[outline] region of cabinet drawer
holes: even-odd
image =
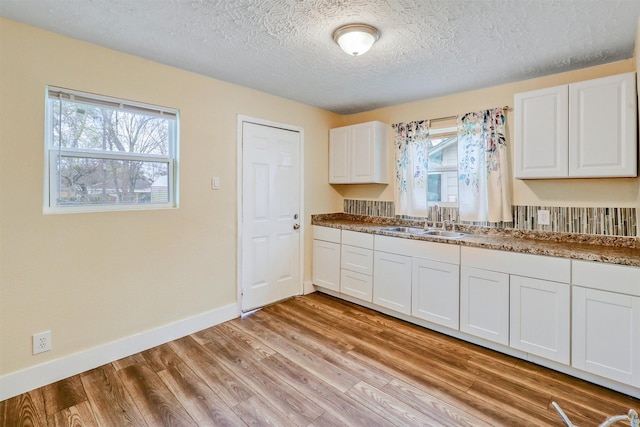
[[[313,226],[313,238],[317,240],[330,241],[328,242],[341,243],[341,229],[319,226]]]
[[[343,230],[342,233],[342,244],[347,245],[359,247],[369,249],[373,249],[374,235],[366,233]]]
[[[483,249],[479,248],[461,247],[461,264],[464,266],[534,278],[565,283],[569,283],[571,274],[571,261],[567,259],[536,255],[524,254],[504,251]]]
[[[368,275],[372,275],[373,271],[373,252],[371,249],[367,249],[346,245],[342,245],[341,258],[341,268],[344,269]]]
[[[368,302],[372,302],[372,277],[364,274],[342,269],[341,271],[340,286],[340,292],[344,294],[349,295],[364,300]]]
[[[375,250],[378,251],[413,257],[454,264],[460,264],[460,247],[457,245],[416,240],[385,236],[375,235]]]
[[[640,296],[640,268],[636,267],[585,261],[572,261],[572,284],[590,288],[603,290],[636,296]]]

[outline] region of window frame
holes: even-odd
[[[44,172],[43,213],[48,214],[130,211],[172,209],[178,208],[179,191],[178,178],[179,131],[179,113],[177,109],[164,107],[52,86],[47,86],[45,93],[45,128],[44,143],[45,153]],[[53,108],[57,99],[64,99],[99,107],[103,107],[134,113],[170,118],[168,123],[169,129],[167,155],[136,153],[57,147],[55,146],[53,124]],[[59,204],[57,195],[58,187],[55,182],[59,180],[58,161],[60,157],[163,163],[167,165],[167,195],[168,199],[166,203],[79,204]]]

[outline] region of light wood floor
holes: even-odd
[[[640,409],[640,401],[541,367],[429,331],[328,296],[317,293],[267,307],[242,319],[237,319],[33,391],[0,403],[0,426],[211,426],[215,425],[336,426],[563,426],[562,421],[550,405],[556,399],[575,424],[585,427],[598,425],[609,415],[626,414],[629,408]]]

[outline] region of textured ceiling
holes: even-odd
[[[0,0],[0,15],[58,33],[177,67],[343,114],[347,114],[511,82],[624,59],[632,57],[640,7],[640,0]],[[339,25],[363,21],[381,30],[381,38],[367,54],[359,57],[346,56],[332,40],[332,33]]]

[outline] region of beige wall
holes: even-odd
[[[327,147],[328,129],[336,125],[341,117],[325,111],[92,45],[6,20],[0,20],[0,154],[0,375],[9,373],[228,305],[236,302],[236,215],[237,114],[304,127],[304,212],[307,227],[313,213],[341,210],[341,196],[328,184]],[[180,208],[172,210],[56,215],[43,215],[44,86],[52,85],[180,109]],[[35,356],[31,354],[31,334],[51,329],[54,351]],[[305,281],[311,278],[311,226],[305,229]],[[213,192],[210,187],[211,176],[220,176],[222,189]]]
[[[632,71],[636,69],[637,58],[585,69],[468,92],[381,109],[345,117],[346,124],[375,120],[392,123],[449,116],[490,108],[504,106],[512,107],[515,93]],[[519,205],[586,206],[599,206],[636,207],[640,209],[640,177],[631,179],[597,179],[513,180],[513,203]],[[344,198],[393,200],[393,186],[344,186],[335,186]],[[509,126],[513,121],[513,110],[507,113],[507,123],[510,140],[513,141],[513,128]]]

